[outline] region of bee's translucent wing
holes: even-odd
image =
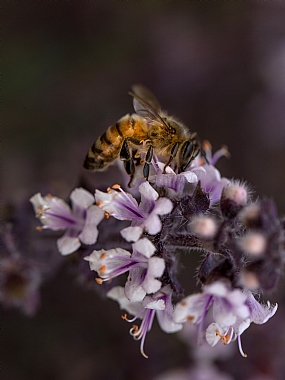
[[[133,96],[133,103],[135,111],[138,115],[150,121],[155,121],[165,125],[168,129],[168,125],[165,122],[160,116],[161,110],[160,104],[154,94],[148,89],[142,85],[138,84],[132,86],[132,92],[129,92],[130,95]]]
[[[151,108],[154,111],[159,114],[161,111],[161,107],[158,100],[157,99],[153,93],[146,87],[140,84],[136,84],[132,86],[132,91],[134,95],[142,101],[144,102],[144,104]]]

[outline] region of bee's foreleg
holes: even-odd
[[[166,167],[169,166],[172,161],[175,157],[177,153],[179,145],[179,144],[177,141],[173,146],[171,150],[171,153],[168,161],[165,165],[163,171],[164,175],[165,173]]]
[[[150,166],[153,155],[153,146],[150,145],[148,148],[145,158],[145,160],[143,168],[143,172],[144,178],[148,181]]]
[[[183,172],[183,171],[187,170],[191,163],[196,157],[200,151],[200,148],[198,144],[194,144],[190,141],[188,141],[184,143],[180,152],[180,158],[179,162],[181,163],[180,165],[179,172]]]

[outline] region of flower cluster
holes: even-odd
[[[81,188],[75,189],[71,194],[71,207],[62,200],[50,195],[44,196],[37,194],[30,198],[43,229],[64,230],[64,235],[57,242],[60,253],[66,255],[73,253],[82,245],[81,253],[89,244],[93,249],[80,257],[89,263],[91,271],[96,271],[98,286],[104,283],[112,283],[114,279],[120,277],[121,283],[107,289],[107,296],[117,302],[131,317],[124,313],[123,319],[132,324],[130,331],[134,339],[141,341],[140,349],[143,356],[147,357],[144,348],[146,334],[151,328],[155,315],[162,330],[168,333],[180,331],[185,322],[197,326],[199,341],[206,340],[210,346],[214,346],[220,341],[227,344],[237,339],[241,354],[245,357],[241,344],[241,335],[252,323],[263,324],[276,313],[277,305],[259,302],[261,292],[275,289],[284,264],[284,224],[279,220],[274,202],[267,200],[253,201],[250,191],[244,183],[222,178],[215,165],[219,157],[228,154],[224,147],[212,156],[209,142],[203,145],[203,157],[198,156],[187,171],[178,173],[163,164],[154,156],[152,160],[152,173],[147,181],[140,181],[136,196],[124,191],[120,185],[114,185],[105,192],[96,189],[94,195]],[[199,286],[198,292],[185,296],[179,277],[180,252],[194,256],[200,254],[202,258],[196,274]],[[123,223],[120,233],[124,246],[108,241],[108,249],[96,246],[98,235],[98,226],[104,218],[107,226],[112,217],[118,223],[129,220],[129,226]],[[137,320],[141,320],[139,325],[132,323]]]

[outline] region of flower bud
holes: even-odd
[[[279,226],[279,223],[277,211],[275,204],[270,200],[262,200],[257,203],[249,205],[243,209],[239,217],[241,222],[247,227],[251,228],[255,228],[261,229],[267,232],[274,230],[275,228]]]
[[[252,292],[260,287],[260,283],[257,276],[254,272],[246,271],[248,270],[243,270],[241,273],[241,279],[242,285],[251,290]]]
[[[247,253],[253,256],[260,256],[265,252],[267,243],[266,238],[260,233],[254,232],[245,236],[241,239],[240,244],[241,248]]]
[[[239,216],[240,221],[247,227],[250,228],[255,228],[259,226],[260,226],[261,222],[260,221],[260,205],[256,203],[254,203],[249,205],[243,209]]]
[[[207,240],[213,238],[217,230],[217,225],[213,219],[213,218],[205,216],[196,216],[198,217],[194,217],[191,224],[191,228],[192,232],[196,234],[199,238]]]
[[[236,217],[237,213],[247,204],[248,198],[248,191],[244,185],[234,183],[224,187],[221,198],[220,205],[221,211],[224,216],[229,219]]]

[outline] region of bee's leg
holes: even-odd
[[[173,146],[171,150],[171,153],[168,161],[165,165],[163,171],[164,175],[165,173],[166,167],[169,166],[172,161],[176,155],[178,150],[179,144],[177,141]]]
[[[120,153],[120,159],[125,162],[124,163],[124,167],[127,173],[130,177],[130,180],[128,184],[128,187],[130,187],[135,171],[134,154],[131,154],[131,151],[128,142],[130,142],[134,145],[141,145],[142,141],[135,139],[131,137],[128,137],[124,139]]]
[[[191,163],[196,157],[199,153],[200,152],[200,148],[198,144],[194,144],[190,141],[186,141],[183,145],[183,146],[180,152],[180,160],[179,160],[181,164],[179,170],[179,172],[181,172],[185,171],[189,167]]]
[[[200,148],[201,156],[205,161],[207,164],[211,164],[210,163],[207,157],[205,150],[202,148]],[[199,149],[198,151],[197,155],[199,153]]]
[[[143,172],[144,178],[148,181],[150,166],[153,155],[153,146],[150,145],[148,148],[145,159],[145,162],[143,168]]]
[[[129,180],[128,186],[130,187],[135,171],[135,165],[133,159],[131,155],[130,149],[128,144],[127,139],[124,139],[120,153],[120,159],[124,162],[124,166],[125,170],[130,177],[130,182]]]

